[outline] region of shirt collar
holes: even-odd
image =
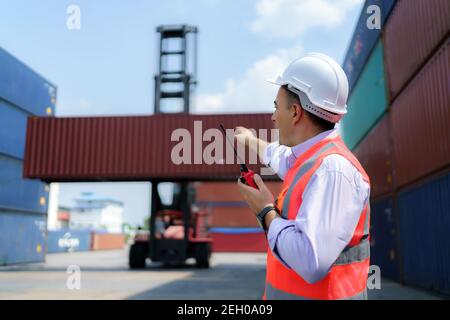
[[[295,146],[291,147],[292,155],[296,158],[297,158],[302,154],[304,153],[314,145],[319,142],[327,138],[329,138],[337,136],[338,132],[337,133],[337,128],[331,130],[325,131],[311,138],[306,141],[299,144]]]

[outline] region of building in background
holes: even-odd
[[[96,195],[91,192],[83,192],[80,198],[74,199],[75,205],[70,210],[70,218],[69,227],[74,230],[87,229],[99,231],[105,231],[111,233],[122,233],[123,215],[123,203],[108,197]]]
[[[71,209],[72,208],[61,206],[59,208],[58,206],[57,218],[56,230],[63,229],[67,229],[70,227]]]
[[[37,180],[23,179],[23,163],[26,135],[33,133],[26,132],[27,124],[27,119],[31,119],[35,116],[45,117],[54,115],[56,100],[56,87],[48,81],[0,47],[0,265],[44,261],[46,248],[46,227],[47,209],[49,188],[47,184]]]
[[[371,263],[380,266],[382,275],[406,284],[433,290],[450,295],[450,239],[447,234],[450,228],[450,132],[448,123],[450,118],[450,0],[437,0],[429,3],[419,0],[369,0],[364,5],[343,65],[349,79],[350,91],[348,106],[349,112],[342,122],[343,138],[359,159],[371,178]],[[377,5],[381,8],[382,30],[369,30],[367,26],[367,8],[371,5]]]

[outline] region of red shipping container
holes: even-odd
[[[450,117],[450,36],[446,42],[402,93],[395,101],[391,109],[391,124],[393,141],[394,163],[398,185],[401,187],[423,177],[445,168],[450,164],[450,129],[449,125]]]
[[[356,156],[370,177],[371,183],[371,198],[375,198],[384,194],[392,193],[394,188],[392,165],[392,151],[390,138],[389,117],[386,113],[383,118],[378,123],[364,139],[360,143],[354,152]]]
[[[264,232],[260,232],[256,233],[239,233],[235,234],[219,233],[213,233],[211,234],[213,242],[212,243],[212,251],[215,252],[267,252],[268,246],[267,240]]]
[[[210,226],[215,227],[260,227],[255,216],[247,205],[246,203],[244,207],[210,207],[209,209],[211,213]]]
[[[271,137],[273,125],[269,114],[209,115],[175,114],[161,114],[150,116],[67,118],[29,118],[27,132],[24,168],[24,178],[37,178],[47,181],[148,181],[154,179],[169,181],[226,181],[235,180],[239,174],[239,167],[231,149],[223,139],[222,144],[223,158],[217,159],[215,164],[208,164],[202,155],[212,143],[205,138],[206,131],[210,129],[222,139],[223,135],[218,126],[222,122],[226,128],[232,129],[239,125],[258,130],[265,130],[267,137]],[[191,147],[190,155],[186,150],[186,162],[178,164],[173,161],[172,153],[185,156],[183,152],[175,152],[175,147],[188,140],[185,144]],[[256,172],[260,172],[260,163],[248,166]],[[234,164],[223,164],[223,160],[234,160]],[[276,179],[274,175],[265,180]]]
[[[124,248],[125,240],[125,236],[122,234],[97,233],[93,232],[92,234],[91,249],[94,250],[109,250],[122,249]]]
[[[384,32],[385,56],[391,102],[399,93],[402,89],[419,70],[433,52],[439,45],[447,37],[450,30],[450,0],[434,0],[430,1],[418,0],[399,0],[393,10],[390,17],[387,22]]]
[[[236,172],[236,181],[232,182],[209,182],[197,183],[196,186],[197,193],[196,197],[197,201],[205,202],[206,201],[211,201],[215,202],[222,201],[243,201],[242,195],[240,193],[237,187],[237,176],[239,172],[237,167]],[[281,190],[282,182],[278,181],[266,181],[266,177],[263,177],[264,182],[272,193],[276,197]]]

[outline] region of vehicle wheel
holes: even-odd
[[[196,267],[199,268],[209,268],[210,266],[209,259],[210,261],[211,250],[210,243],[198,243],[196,249]]]
[[[129,256],[129,267],[132,269],[140,269],[145,268],[145,263],[147,255],[147,245],[142,243],[135,243],[130,247]]]

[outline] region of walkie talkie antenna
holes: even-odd
[[[220,124],[220,128],[221,128],[224,134],[227,141],[233,146],[234,152],[239,162],[240,161],[241,162],[240,167],[240,176],[239,178],[240,182],[256,189],[259,189],[254,180],[254,173],[253,171],[248,169],[244,162],[240,158],[237,152],[235,145],[228,139],[225,128],[222,124]]]
[[[244,162],[239,156],[236,149],[235,145],[229,139],[226,133],[226,131],[223,125],[221,124],[220,123],[220,128],[221,128],[224,134],[226,139],[228,142],[233,148],[235,154],[237,158],[241,163],[241,165],[245,166],[244,172],[247,172],[248,170]]]

